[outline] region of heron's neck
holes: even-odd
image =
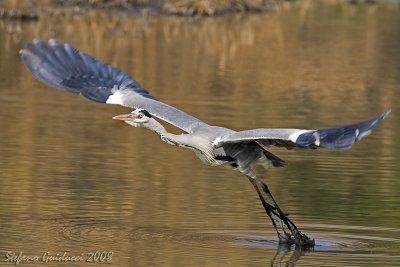
[[[145,127],[144,125],[144,127],[149,129],[155,132],[159,135],[161,136],[167,134],[169,134],[168,133],[164,127],[159,122],[154,119],[153,119],[149,121]]]
[[[174,145],[178,145],[178,144],[176,140],[177,135],[167,132],[165,128],[157,121],[153,119],[154,120],[149,121],[145,127],[155,132],[160,136],[161,140],[169,144]]]
[[[144,127],[151,130],[155,132],[159,135],[162,136],[171,135],[159,122],[154,119],[150,121],[144,126]]]

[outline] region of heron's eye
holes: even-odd
[[[138,114],[137,117],[138,119],[142,119],[144,115],[142,114]]]

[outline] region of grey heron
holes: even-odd
[[[222,127],[210,125],[186,113],[156,99],[127,74],[116,68],[104,62],[87,55],[71,45],[52,39],[45,41],[36,38],[33,42],[28,42],[20,52],[21,57],[34,76],[50,86],[70,92],[80,94],[93,101],[110,104],[117,104],[135,109],[131,113],[116,116],[112,119],[121,120],[135,127],[143,127],[155,132],[160,136],[162,141],[172,145],[190,149],[207,165],[221,165],[225,164],[247,176],[257,193],[259,198],[277,233],[280,242],[309,246],[314,246],[314,240],[302,233],[285,212],[278,205],[268,187],[256,174],[252,167],[255,163],[266,168],[275,167],[282,167],[286,165],[285,161],[267,150],[269,146],[292,148],[308,148],[312,149],[323,148],[341,150],[350,148],[354,143],[367,136],[375,126],[389,114],[390,109],[375,118],[363,122],[332,128],[308,130],[304,129],[288,129],[264,128],[240,131],[235,131]],[[170,134],[157,119],[164,121],[182,130],[182,134]]]

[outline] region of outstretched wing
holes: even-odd
[[[116,68],[104,62],[98,60],[80,51],[71,45],[62,43],[52,38],[47,42],[35,38],[35,40],[26,44],[25,49],[20,51],[20,55],[32,73],[40,80],[48,85],[74,93],[80,94],[89,99],[98,102],[112,104],[118,104],[129,107],[145,109],[154,116],[159,118],[189,133],[193,132],[195,128],[204,122],[162,102],[158,101],[152,96],[127,74]]]
[[[289,148],[299,147],[302,148],[310,148],[315,149],[319,147],[333,149],[341,150],[350,148],[353,144],[370,134],[372,129],[391,112],[388,110],[383,113],[379,116],[373,119],[367,121],[345,126],[316,130],[288,129],[256,129],[238,132],[215,139],[213,143],[214,147],[220,147],[226,144],[250,141],[256,141],[265,146],[271,146],[271,145]]]

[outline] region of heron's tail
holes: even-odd
[[[287,164],[287,162],[275,155],[265,149],[264,147],[260,146],[263,150],[262,152],[262,156],[256,161],[256,164],[261,166],[265,168],[278,167],[285,167]]]

